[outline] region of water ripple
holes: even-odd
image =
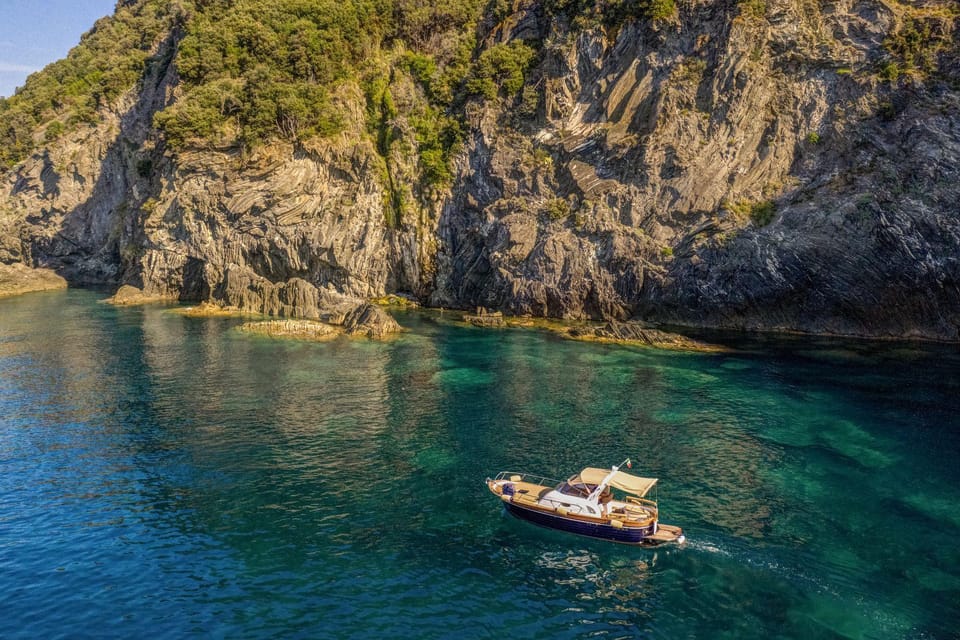
[[[960,614],[956,505],[958,439],[949,422],[958,407],[955,355],[911,350],[873,353],[859,347],[791,350],[790,343],[749,343],[732,354],[701,356],[558,341],[537,332],[474,332],[422,315],[400,315],[412,331],[388,344],[340,340],[317,345],[250,338],[233,330],[233,319],[185,319],[155,307],[120,309],[95,304],[89,291],[0,301],[0,576],[0,637],[68,637],[555,638],[718,637],[949,637]],[[540,529],[505,517],[480,480],[506,467],[564,476],[584,464],[609,464],[633,455],[640,473],[658,476],[663,520],[684,525],[690,540],[683,548],[648,551],[607,545]],[[923,527],[923,538],[890,538],[910,523]]]

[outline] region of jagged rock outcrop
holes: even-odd
[[[342,324],[347,335],[366,337],[376,339],[381,339],[387,336],[401,331],[399,324],[384,310],[371,304],[363,304],[357,306],[345,315]]]
[[[401,328],[391,316],[382,310],[369,304],[360,304],[346,314],[342,322],[332,324],[314,320],[285,320],[249,322],[241,325],[240,331],[276,337],[293,338],[315,341],[325,341],[341,335],[381,340],[400,332]]]
[[[173,56],[177,33],[165,39],[140,86],[103,112],[101,125],[78,130],[6,172],[0,197],[0,261],[50,267],[74,282],[128,284],[150,296],[207,302],[275,316],[356,322],[357,331],[378,334],[387,322],[360,300],[401,291],[435,306],[500,310],[508,314],[619,321],[634,319],[701,326],[793,330],[854,335],[960,339],[960,60],[956,6],[946,0],[913,4],[891,0],[840,0],[836,2],[679,0],[671,18],[582,27],[547,14],[540,2],[521,0],[506,15],[480,23],[481,50],[523,39],[540,53],[516,96],[466,99],[457,106],[465,140],[449,187],[419,188],[418,138],[411,114],[424,111],[423,89],[400,71],[388,80],[398,108],[385,125],[398,144],[381,149],[369,132],[366,96],[350,79],[337,85],[332,98],[346,118],[341,134],[308,142],[267,144],[248,156],[213,146],[173,152],[153,127],[153,115],[178,101],[179,79]],[[936,71],[916,69],[897,78],[888,65],[907,55],[892,48],[898,33],[919,20],[936,42]]]
[[[144,298],[214,302],[252,312],[291,317],[345,316],[362,299],[398,291],[422,295],[431,282],[422,270],[430,267],[429,240],[421,237],[428,229],[413,223],[400,229],[388,224],[377,154],[363,132],[365,125],[357,87],[343,87],[338,97],[354,117],[340,136],[294,147],[287,143],[263,147],[252,158],[240,159],[234,150],[205,149],[176,154],[165,151],[152,126],[153,115],[177,98],[177,71],[171,64],[155,67],[139,92],[128,94],[99,127],[82,129],[57,146],[30,158],[5,177],[9,191],[0,204],[0,261],[24,260],[56,269],[74,283],[118,283],[136,287]],[[161,50],[156,58],[170,61]],[[396,164],[416,162],[397,158]]]

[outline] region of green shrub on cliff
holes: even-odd
[[[741,9],[741,13],[756,19],[762,18],[765,16],[767,9],[767,5],[766,0],[739,0],[738,3]]]
[[[776,206],[774,202],[770,201],[764,201],[751,204],[750,210],[750,219],[756,226],[760,227],[765,226],[772,222],[776,214]]]
[[[939,56],[955,42],[953,34],[956,22],[960,17],[960,8],[953,6],[914,6],[894,0],[899,9],[894,15],[893,25],[883,44],[889,56],[888,60],[882,63],[879,73],[881,78],[892,82],[897,80],[901,74],[908,73],[921,77],[938,72]]]
[[[675,13],[676,9],[674,0],[650,0],[645,8],[645,12],[648,17],[654,20],[664,20],[671,17]]]
[[[572,211],[569,203],[564,198],[554,198],[545,202],[544,209],[550,219],[555,220],[562,220],[568,217]]]
[[[437,109],[428,107],[421,114],[412,116],[409,120],[415,131],[419,154],[419,164],[424,184],[429,187],[437,187],[449,184],[453,178],[448,153],[459,142],[462,135],[459,124],[456,120],[443,114]]]
[[[49,143],[59,138],[65,132],[65,127],[62,121],[58,120],[54,120],[47,125],[44,132],[44,142]]]
[[[532,48],[522,41],[515,41],[508,43],[494,45],[481,53],[466,84],[466,90],[469,94],[480,95],[489,99],[496,98],[499,93],[508,96],[514,96],[523,86],[526,72],[535,57],[536,53]]]
[[[740,199],[735,201],[725,200],[720,204],[721,208],[731,212],[738,221],[745,222],[747,218],[756,226],[761,227],[770,224],[773,220],[776,214],[776,205],[772,200],[757,201],[753,201],[746,199]]]

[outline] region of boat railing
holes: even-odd
[[[560,481],[543,476],[520,472],[502,471],[494,479],[494,481],[500,481],[521,482],[543,486],[554,487],[561,483]]]
[[[651,512],[654,518],[658,518],[658,507],[657,502],[650,500],[633,496],[627,496],[626,501],[627,505],[636,505],[644,508],[646,511]]]

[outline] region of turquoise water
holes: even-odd
[[[409,332],[388,343],[340,340],[315,345],[254,337],[235,331],[236,319],[186,319],[158,307],[115,308],[97,303],[97,293],[72,290],[0,301],[0,638],[204,637],[417,638],[955,638],[960,627],[960,355],[955,347],[725,337],[732,353],[700,355],[571,342],[534,330],[488,331],[462,327],[433,314],[399,314]],[[684,547],[653,551],[605,544],[532,527],[506,516],[481,481],[505,468],[563,477],[582,466],[614,464],[630,455],[637,473],[658,476],[662,521],[684,526],[690,542]]]

